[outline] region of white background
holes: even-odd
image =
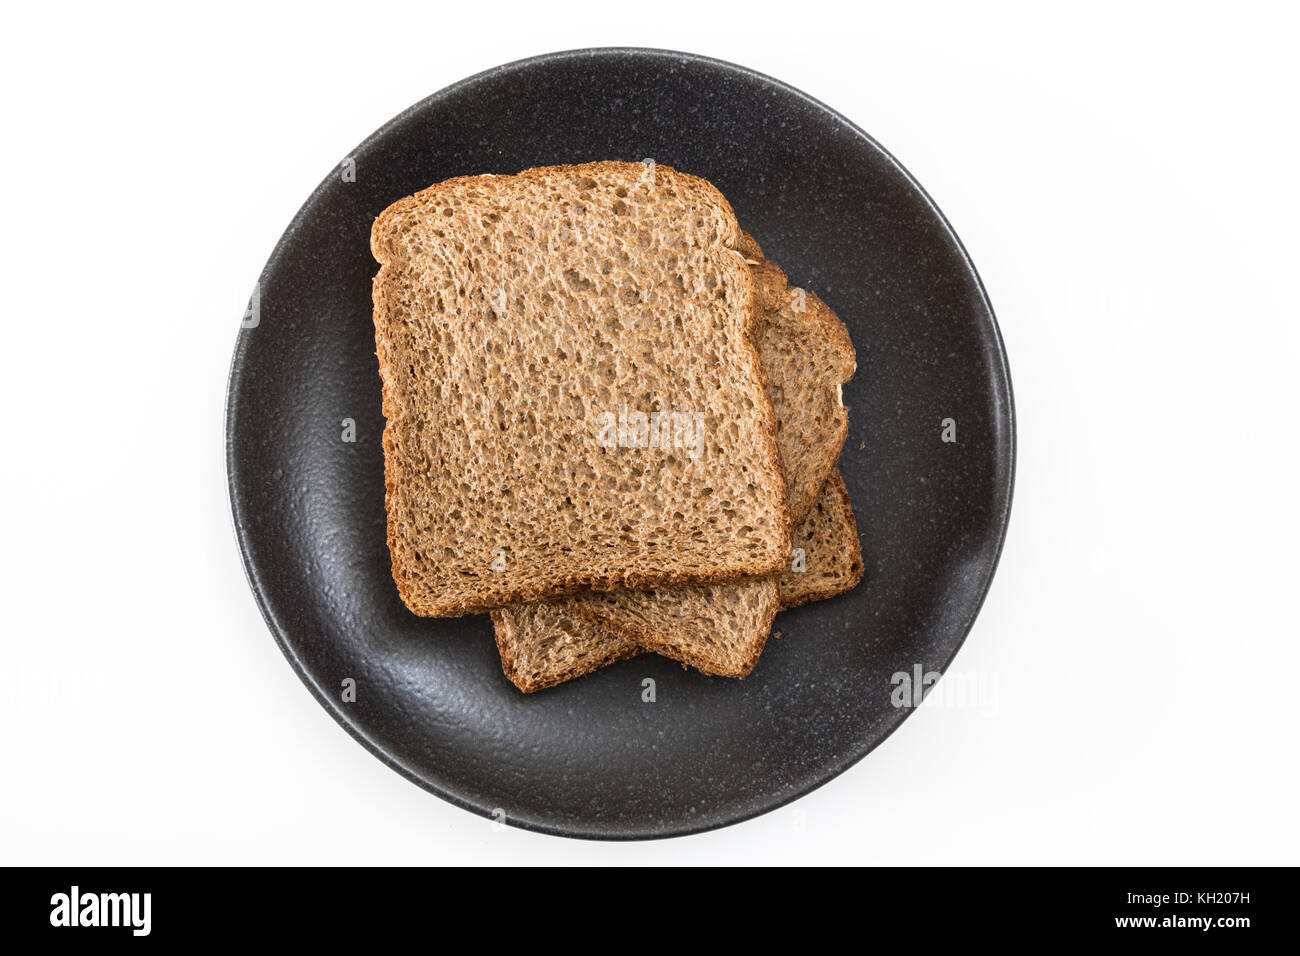
[[[206,863],[769,862],[1143,864],[1298,863],[1297,678],[1297,243],[1296,22],[1279,7],[1087,5],[1068,15],[1026,5],[673,3],[435,4],[351,3],[281,12],[261,1],[202,15],[170,8],[7,13],[2,46],[7,349],[4,360],[4,645],[0,703],[0,862],[59,864]],[[244,582],[228,515],[221,445],[225,376],[249,290],[285,225],[320,179],[372,130],[427,93],[501,62],[559,49],[626,44],[684,49],[734,61],[783,79],[846,114],[898,156],[947,213],[982,274],[1006,337],[1017,400],[1020,443],[1015,505],[1001,570],[955,671],[996,675],[997,698],[981,709],[923,706],[876,753],[792,807],[717,833],[651,844],[590,844],[494,828],[404,781],[351,740],[313,700],[273,644]]]

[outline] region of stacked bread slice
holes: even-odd
[[[523,691],[544,688],[637,653],[654,651],[711,674],[741,677],[754,668],[779,608],[831,596],[855,586],[863,570],[851,505],[835,466],[848,426],[839,388],[854,372],[854,350],[842,322],[813,294],[789,287],[785,276],[739,228],[728,202],[709,183],[665,167],[636,163],[597,163],[447,180],[387,208],[374,223],[371,246],[382,267],[374,282],[374,314],[383,390],[388,538],[398,593],[411,611],[432,617],[491,610],[505,674]]]

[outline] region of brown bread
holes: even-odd
[[[370,245],[381,268],[374,281],[374,319],[383,393],[388,538],[393,575],[403,602],[418,615],[447,616],[549,598],[582,589],[643,588],[736,581],[779,571],[789,555],[790,513],[778,456],[774,416],[755,342],[755,290],[732,209],[711,184],[663,166],[606,162],[448,180],[389,206],[374,223]],[[649,435],[636,414],[671,416]]]
[[[776,415],[778,440],[795,525],[809,514],[838,457],[847,431],[847,411],[842,404],[839,390],[855,371],[856,357],[846,329],[836,315],[814,295],[789,287],[783,271],[762,258],[758,244],[747,232],[742,234],[741,247],[746,251],[756,282],[762,360]],[[738,584],[641,590],[618,590],[578,595],[555,602],[568,615],[605,628],[648,649],[712,674],[741,677],[749,673],[759,658],[780,601],[780,590],[775,578]]]
[[[804,569],[801,573],[788,568],[780,577],[780,606],[783,610],[813,601],[826,599],[853,589],[862,578],[864,567],[854,514],[847,488],[839,471],[835,470],[827,481],[814,507],[795,530],[793,546],[804,558]]]
[[[558,684],[646,650],[637,640],[571,614],[554,605],[535,604],[494,611],[492,615],[503,669],[507,677],[522,691],[531,692]],[[846,488],[838,472],[834,472],[809,515],[795,532],[796,545],[805,551],[806,570],[800,574],[788,569],[780,577],[779,598],[782,608],[828,598],[852,589],[861,580],[863,566],[854,517]]]

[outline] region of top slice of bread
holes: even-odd
[[[377,350],[382,378],[388,538],[394,579],[402,599],[417,615],[448,616],[565,594],[581,588],[648,587],[729,581],[771,573],[785,565],[791,520],[777,449],[774,416],[754,338],[754,281],[738,247],[740,231],[728,202],[708,182],[661,166],[605,162],[447,180],[392,205],[374,221],[370,246],[381,266],[373,290]]]

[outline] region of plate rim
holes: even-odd
[[[995,503],[998,526],[996,543],[972,612],[939,670],[941,680],[964,645],[986,601],[1005,546],[1014,494],[1017,454],[1016,409],[1006,347],[996,313],[983,282],[964,244],[938,205],[906,167],[866,131],[827,104],[778,79],[743,65],[701,54],[663,48],[627,46],[602,46],[570,49],[521,58],[480,71],[427,95],[389,119],[354,147],[348,155],[356,155],[414,115],[473,85],[498,76],[546,66],[562,60],[629,56],[660,57],[727,70],[769,84],[819,110],[849,130],[885,159],[921,197],[954,246],[977,291],[995,347],[992,359],[995,387],[1005,395],[1005,452],[994,459],[1007,471],[1005,491]],[[459,808],[491,820],[493,809],[425,779],[417,770],[396,759],[355,723],[305,668],[286,636],[287,632],[273,610],[251,556],[247,522],[236,492],[236,460],[232,424],[249,338],[240,327],[226,380],[226,398],[223,410],[224,461],[230,518],[245,577],[266,626],[293,670],[326,712],[372,755],[412,783]],[[678,821],[658,827],[598,828],[574,824],[568,826],[508,816],[502,821],[517,829],[565,838],[614,842],[668,839],[703,833],[739,824],[785,807],[836,779],[884,743],[904,722],[914,708],[901,709],[874,740],[859,750],[856,739],[845,758],[818,768],[811,781],[766,801],[750,800],[753,806],[696,822]],[[294,214],[258,275],[257,285],[278,268],[289,241],[337,176],[333,166]]]

